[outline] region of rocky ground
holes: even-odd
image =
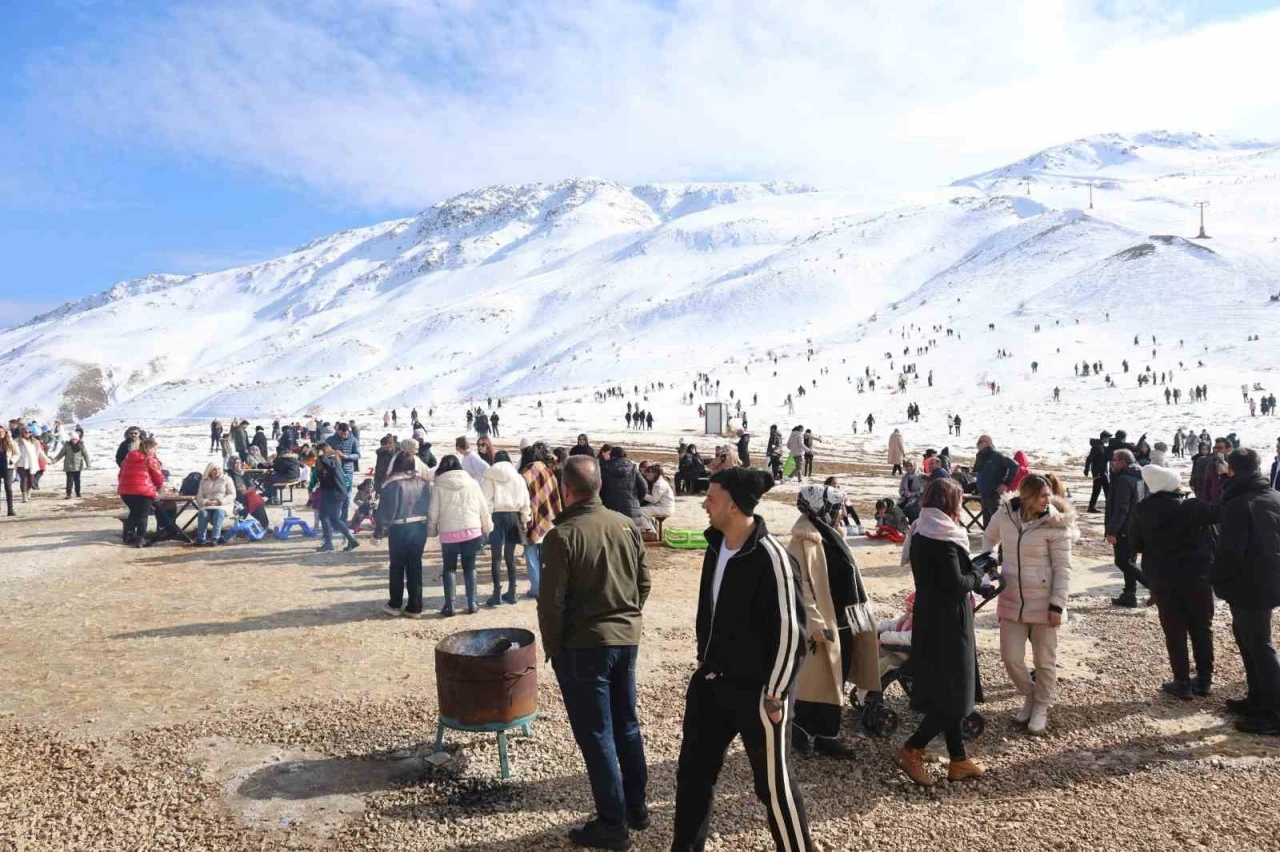
[[[531,739],[511,738],[512,780],[500,782],[494,737],[451,733],[445,763],[428,761],[437,717],[431,649],[442,636],[475,626],[536,626],[531,602],[452,619],[394,620],[382,615],[385,555],[369,545],[351,556],[315,554],[313,541],[297,539],[196,551],[169,544],[140,552],[119,546],[114,504],[107,498],[65,502],[43,494],[0,528],[0,850],[533,850],[566,848],[565,831],[588,816],[590,793],[549,666],[538,669],[540,714]],[[795,758],[794,765],[818,841],[827,849],[1280,849],[1280,740],[1238,735],[1222,712],[1222,697],[1240,694],[1242,674],[1224,609],[1216,621],[1220,678],[1215,696],[1182,703],[1158,694],[1167,667],[1155,610],[1116,611],[1106,602],[1119,583],[1100,544],[1097,516],[1085,516],[1062,647],[1062,694],[1047,737],[1030,738],[1008,719],[1015,703],[995,650],[995,622],[988,612],[979,619],[987,730],[972,749],[991,769],[983,780],[922,790],[906,783],[889,758],[915,719],[895,686],[888,700],[903,716],[903,727],[888,740],[865,736],[851,712],[844,726],[858,759]],[[651,770],[652,828],[636,837],[637,849],[664,849],[669,844],[684,684],[693,667],[693,629],[699,554],[653,548],[654,590],[646,615],[639,702]],[[771,844],[745,759],[736,746],[722,773],[710,849],[768,849]],[[894,547],[869,544],[855,550],[874,597],[888,616],[911,584]],[[833,468],[865,504],[894,486],[870,460],[849,459]],[[795,515],[787,489],[763,505],[773,528],[785,534]],[[438,550],[429,550],[429,606],[439,607]],[[699,525],[697,501],[682,498],[677,524]]]

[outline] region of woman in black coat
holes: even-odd
[[[1177,471],[1149,464],[1141,470],[1150,496],[1134,505],[1128,520],[1130,541],[1133,552],[1142,554],[1142,566],[1156,603],[1174,679],[1161,685],[1164,691],[1179,698],[1190,699],[1193,694],[1210,695],[1214,665],[1213,631],[1214,594],[1208,578],[1214,565],[1217,530],[1213,525],[1220,520],[1220,506],[1192,498],[1184,500]],[[1187,646],[1189,638],[1196,665],[1196,677],[1192,678]]]
[[[948,779],[958,781],[984,774],[984,767],[967,757],[961,731],[962,720],[973,711],[976,677],[976,650],[970,593],[981,588],[982,572],[972,566],[968,553],[968,534],[958,520],[963,493],[953,479],[939,479],[930,481],[920,501],[921,513],[907,542],[915,585],[915,597],[911,658],[914,702],[926,712],[917,730],[895,754],[895,762],[916,783],[926,787],[935,783],[923,766],[924,749],[939,734],[944,735],[950,758]]]

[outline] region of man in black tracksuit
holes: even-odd
[[[1104,494],[1108,484],[1109,475],[1106,442],[1111,436],[1110,432],[1102,431],[1098,439],[1090,439],[1090,451],[1086,460],[1083,473],[1087,477],[1092,474],[1092,490],[1087,510],[1091,513],[1097,513],[1097,502],[1100,494]]]
[[[733,467],[714,474],[703,506],[711,522],[702,572],[696,623],[698,667],[688,686],[678,769],[672,851],[703,850],[708,835],[714,787],[728,749],[734,738],[740,735],[753,772],[756,794],[765,805],[770,830],[778,850],[806,852],[812,848],[804,806],[787,764],[792,709],[792,687],[805,653],[805,618],[798,570],[787,552],[753,511],[761,495],[774,484],[768,471]]]

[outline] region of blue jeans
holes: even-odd
[[[636,676],[637,646],[605,646],[599,647],[565,649],[552,660],[575,739],[584,757],[598,817],[603,826],[612,829],[625,828],[627,811],[638,811],[645,803],[647,768],[642,737],[636,711]]]
[[[533,597],[537,597],[540,587],[541,563],[541,543],[535,544],[529,543],[524,546],[524,554],[527,565],[527,570],[530,583],[530,593]]]
[[[445,601],[445,609],[452,611],[456,586],[455,572],[459,559],[461,559],[467,603],[469,608],[475,607],[476,571],[477,556],[485,542],[483,535],[467,541],[451,543],[441,543],[443,567],[443,582]]]
[[[219,507],[200,508],[197,513],[197,542],[204,543],[206,536],[205,531],[207,521],[213,521],[209,527],[211,536],[215,540],[220,538],[223,524],[227,514],[225,508]]]

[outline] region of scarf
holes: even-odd
[[[834,607],[838,613],[843,613],[846,624],[840,629],[848,629],[855,634],[868,633],[876,630],[876,621],[855,560],[843,537],[820,516],[808,511],[806,515],[821,537],[828,574],[828,581]]]
[[[940,510],[935,508],[927,508],[922,510],[920,515],[913,528],[913,532],[935,540],[954,543],[968,553],[970,544],[967,532],[960,524]],[[904,544],[904,548],[909,548],[909,544]]]

